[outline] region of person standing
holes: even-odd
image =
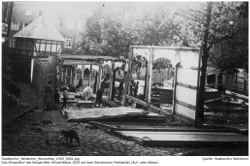
[[[130,85],[130,95],[133,96],[134,86],[134,80],[132,78]]]
[[[45,86],[44,90],[45,88],[45,93],[44,106],[44,110],[50,110],[51,105],[52,101],[52,98],[53,88],[51,84],[53,83],[50,81],[47,82],[49,83]]]
[[[55,89],[54,98],[54,103],[55,105],[54,106],[56,110],[59,110],[59,106],[60,94],[58,93],[58,89]]]
[[[138,92],[139,84],[138,80],[137,82],[134,89],[134,97],[136,97]]]
[[[68,97],[68,89],[65,89],[63,93],[63,102],[62,109],[65,108],[66,108]]]
[[[121,81],[118,88],[119,90],[119,100],[121,98],[121,94],[123,90],[123,86],[124,82],[122,81]]]
[[[95,108],[98,102],[99,106],[99,108],[102,102],[102,96],[103,92],[102,88],[101,88],[97,90],[95,104]]]

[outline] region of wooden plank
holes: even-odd
[[[147,84],[145,88],[146,88],[146,101],[148,104],[151,100],[151,89],[152,85],[151,87],[152,79],[152,73],[154,54],[154,49],[150,49],[149,52],[150,52],[149,59],[147,67],[147,71],[148,71],[146,76],[147,78]]]
[[[149,104],[132,96],[128,95],[126,95],[126,98],[135,102],[141,105],[142,105],[147,108],[149,107]]]
[[[196,103],[195,118],[195,123],[198,124],[199,122],[199,113],[200,109],[199,111],[200,106],[199,102],[200,92],[200,85],[199,87],[200,83],[200,79],[201,67],[201,58],[202,52],[201,54],[201,50],[200,48],[199,55],[198,69],[199,67],[198,71],[197,78],[197,88],[196,99]]]
[[[112,108],[87,108],[74,110],[70,109],[63,109],[63,113],[64,111],[68,118],[68,121],[75,121],[94,120],[98,120],[109,119],[127,117],[142,117],[146,115],[147,113],[147,111],[142,110],[133,108],[125,107],[114,107]]]
[[[180,64],[176,65],[180,68],[187,69],[195,70],[199,70],[201,68],[192,66],[190,67],[184,67],[184,66]]]
[[[180,101],[176,100],[176,104],[178,104],[191,109],[196,110],[196,106],[190,104]]]
[[[198,87],[187,84],[182,83],[177,81],[176,85],[177,85],[191,89],[196,90],[198,89],[196,88]]]
[[[223,100],[228,99],[228,100],[234,97],[232,96],[228,96],[230,97],[223,97],[209,100],[208,100],[203,103],[207,103],[215,101]]]
[[[167,113],[166,112],[160,108],[156,107],[153,105],[145,102],[132,96],[128,95],[126,95],[127,99],[137,103],[145,107],[145,108],[149,108],[151,109],[150,111],[163,115]],[[168,110],[167,110],[168,112],[170,111]]]
[[[236,93],[228,91],[227,91],[224,93],[231,95],[241,98],[246,99],[248,100],[248,96],[243,95]]]
[[[119,131],[118,133],[126,137],[134,138],[139,139],[143,141],[152,142],[165,143],[165,145],[169,145],[168,142],[175,143],[183,143],[187,145],[191,145],[189,144],[192,143],[192,145],[197,145],[212,144],[220,146],[224,146],[225,144],[229,145],[238,146],[244,144],[244,145],[248,143],[248,136],[243,135],[236,133],[230,132],[232,133],[226,132],[214,132],[210,131],[206,132],[195,131],[191,132],[167,132],[139,131]]]
[[[186,50],[197,51],[200,49],[197,47],[173,47],[159,46],[145,46],[137,45],[133,45],[129,47],[133,48],[140,49],[138,48],[144,49],[142,48],[147,49],[151,49],[149,48],[158,49],[175,50]]]
[[[177,71],[178,67],[175,66],[174,79],[174,83],[173,96],[173,108],[172,112],[174,115],[175,111],[175,106],[176,94],[176,90],[177,76]]]
[[[92,62],[84,61],[64,61],[63,65],[94,65],[101,66],[99,65],[101,64]]]

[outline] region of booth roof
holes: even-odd
[[[31,23],[15,34],[13,37],[26,38],[39,39],[57,41],[63,41],[64,43],[65,39],[63,37],[55,27],[46,17],[42,15],[36,19]]]
[[[61,58],[67,60],[65,59],[70,60],[93,60],[97,59],[112,60],[119,60],[124,61],[122,60],[126,60],[128,59],[115,57],[109,56],[103,56],[87,55],[73,55],[63,54],[62,53]]]

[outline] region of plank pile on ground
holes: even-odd
[[[139,117],[146,116],[148,113],[148,111],[133,108],[125,107],[115,107],[113,108],[93,108],[75,109],[63,109],[63,114],[67,119],[69,121],[76,121],[74,122],[93,120],[97,120],[108,119],[126,117]]]

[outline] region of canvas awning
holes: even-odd
[[[63,41],[64,43],[65,39],[63,37],[51,22],[49,22],[49,19],[42,15],[36,19],[31,23],[15,34],[13,37],[22,38],[41,39],[55,41]]]

